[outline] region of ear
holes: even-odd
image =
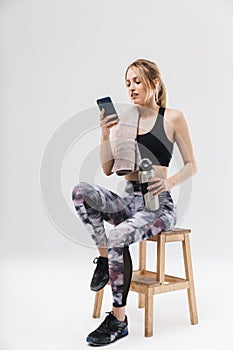
[[[153,81],[156,89],[156,91],[158,87],[160,83],[160,82],[159,78],[155,78]]]

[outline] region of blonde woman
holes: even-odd
[[[142,158],[148,158],[148,154],[155,170],[156,177],[152,179],[147,189],[153,195],[158,195],[160,206],[158,210],[153,212],[145,210],[137,171],[123,175],[126,181],[125,190],[126,196],[121,196],[101,186],[81,182],[74,187],[72,194],[72,199],[77,213],[91,235],[99,251],[99,257],[95,258],[96,267],[91,282],[91,289],[95,291],[99,290],[105,286],[109,279],[111,284],[113,301],[111,310],[97,329],[91,332],[86,339],[89,344],[95,346],[106,345],[128,335],[128,321],[125,310],[132,274],[132,263],[129,248],[130,244],[144,240],[165,230],[173,229],[177,221],[177,208],[171,196],[171,189],[195,174],[197,170],[197,166],[187,123],[182,111],[166,108],[166,89],[162,79],[160,71],[156,63],[145,59],[138,59],[128,66],[125,73],[125,83],[129,98],[133,104],[138,106],[140,111],[137,138],[138,145]],[[114,127],[120,120],[109,121],[113,116],[104,117],[104,108],[100,113],[101,142],[100,151],[100,157],[103,171],[107,176],[111,175],[114,161],[111,137],[114,140]],[[168,178],[168,170],[173,151],[174,143],[176,143],[181,154],[184,164],[180,171]],[[104,221],[114,225],[107,238],[104,226]]]

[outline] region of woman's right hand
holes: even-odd
[[[111,119],[115,116],[115,114],[109,115],[108,116],[104,116],[105,109],[103,108],[102,107],[100,114],[100,126],[102,130],[102,135],[105,136],[109,136],[110,134],[110,130],[114,125],[118,124],[120,119],[118,118],[112,121],[108,121]]]

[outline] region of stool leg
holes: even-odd
[[[99,318],[100,316],[101,309],[102,305],[103,296],[104,292],[104,288],[102,288],[102,289],[96,292],[94,306],[93,313],[92,317],[95,318]]]
[[[147,288],[145,295],[145,337],[149,337],[153,336],[153,287],[149,288]]]
[[[193,273],[192,266],[191,253],[190,246],[190,242],[188,234],[184,234],[184,241],[182,241],[182,245],[183,251],[185,270],[186,278],[189,282],[189,288],[187,289],[189,306],[190,317],[190,321],[192,325],[194,325],[198,323],[198,319],[196,302],[195,291]]]
[[[142,241],[140,242],[139,243],[139,270],[143,271],[144,270],[146,269],[146,241]],[[138,295],[138,308],[144,308],[145,306],[145,298],[144,294],[140,293]]]
[[[164,284],[165,263],[165,235],[164,233],[160,233],[158,237],[157,246],[157,272],[156,279],[160,284]]]
[[[145,306],[145,295],[141,293],[138,293],[138,308],[144,308]]]

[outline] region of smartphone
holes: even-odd
[[[115,108],[111,99],[111,97],[107,96],[96,100],[98,106],[101,112],[102,108],[104,108],[105,109],[104,116],[105,117],[109,115],[115,114],[117,115],[110,119],[109,120],[108,122],[116,120],[119,118]]]

